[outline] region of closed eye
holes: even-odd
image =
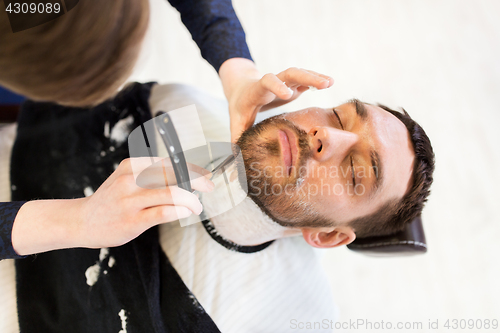
[[[356,186],[355,177],[355,172],[353,163],[353,159],[351,155],[350,161],[351,159],[351,171],[353,183],[354,188]],[[336,110],[334,108],[333,111],[335,114],[337,118],[342,129],[343,131],[344,129],[344,127],[340,118]]]
[[[335,114],[337,118],[342,129],[343,131],[344,129],[344,127],[340,118],[336,110],[334,108],[333,111]]]
[[[351,170],[353,183],[353,187],[356,187],[355,176],[355,171],[354,169],[352,155],[351,158]]]

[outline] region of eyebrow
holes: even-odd
[[[370,198],[372,198],[378,191],[381,187],[381,186],[383,179],[383,171],[382,166],[378,152],[374,149],[372,148],[370,153],[371,161],[371,166],[373,170],[375,177],[375,181],[372,185],[370,193]]]
[[[383,166],[381,162],[380,157],[377,151],[372,147],[370,153],[371,167],[374,173],[376,179],[371,188],[369,197],[370,199],[377,193],[381,186],[383,179]],[[356,113],[360,120],[364,122],[368,122],[368,112],[365,106],[362,102],[357,99],[352,99],[347,103],[354,105],[356,110]]]
[[[361,120],[366,121],[368,118],[368,112],[363,103],[357,99],[352,99],[347,103],[355,105],[356,113],[358,115]]]

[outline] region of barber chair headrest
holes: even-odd
[[[393,235],[355,239],[352,243],[347,246],[350,250],[372,256],[396,256],[422,254],[427,253],[427,246],[421,218],[420,216],[412,221],[405,229],[398,233]]]

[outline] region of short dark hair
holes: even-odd
[[[420,215],[430,193],[430,187],[433,181],[433,174],[435,166],[435,157],[430,140],[423,129],[418,123],[414,121],[404,109],[400,112],[391,109],[384,105],[377,105],[400,120],[406,127],[409,132],[415,155],[415,161],[413,169],[413,183],[408,193],[399,200],[393,200],[386,203],[375,212],[369,215],[361,217],[347,223],[347,225],[353,228],[358,238],[364,238],[374,236],[380,236],[394,234],[402,230],[418,216]]]

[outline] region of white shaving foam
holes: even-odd
[[[110,138],[112,140],[119,144],[121,144],[127,140],[128,136],[130,133],[131,126],[134,122],[134,119],[132,115],[118,121],[111,131]]]
[[[127,333],[126,324],[127,326],[127,321],[128,317],[126,316],[126,312],[123,308],[118,314],[120,318],[121,322],[122,329],[118,332],[121,333]]]
[[[89,286],[93,286],[97,281],[99,276],[100,268],[100,264],[99,262],[94,265],[89,267],[85,272],[86,282]]]
[[[94,194],[94,190],[89,186],[85,188],[84,188],[83,192],[84,192],[85,197],[88,197]]]
[[[114,266],[115,262],[114,256],[113,258],[112,256],[109,258],[108,265],[110,268]]]
[[[104,126],[104,137],[109,138],[110,136],[110,126],[109,122],[106,122]]]
[[[86,283],[90,286],[92,286],[98,281],[101,268],[100,266],[102,262],[109,254],[109,249],[107,248],[102,248],[100,251],[99,257],[99,261],[95,264],[91,266],[85,271]],[[113,259],[113,265],[114,263],[114,257]]]
[[[102,262],[109,254],[109,249],[107,248],[103,248],[100,250],[99,259]]]

